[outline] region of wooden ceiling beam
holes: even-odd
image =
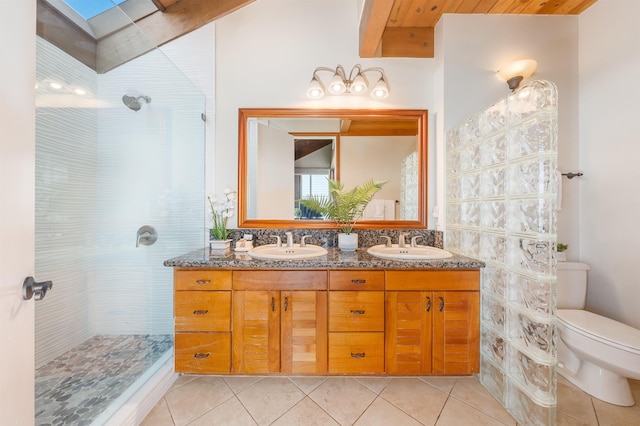
[[[98,47],[97,72],[103,73],[131,60],[153,49],[201,27],[213,21],[237,10],[255,1],[256,0],[181,0],[170,5],[163,11],[157,11],[114,33],[99,40]]]
[[[381,47],[381,52],[383,57],[402,57],[425,58],[434,58],[434,28],[429,28],[415,27],[411,28],[389,27],[383,33]]]
[[[361,58],[371,58],[379,55],[381,40],[395,0],[365,0],[359,26],[359,54]]]

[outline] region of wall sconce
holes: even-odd
[[[333,75],[328,87],[329,92],[334,95],[340,95],[345,93],[360,94],[366,93],[368,89],[368,81],[365,73],[376,72],[380,74],[380,78],[370,91],[370,95],[375,99],[384,99],[389,96],[390,88],[385,75],[383,69],[378,67],[362,69],[360,65],[356,64],[351,70],[347,78],[343,67],[339,64],[335,69],[326,67],[319,67],[314,70],[312,79],[307,90],[307,96],[311,99],[319,99],[323,97],[325,93],[325,87],[318,75],[318,72],[323,71],[332,73]]]
[[[521,82],[532,76],[535,72],[537,67],[537,62],[532,59],[525,59],[523,60],[515,61],[497,71],[498,75],[505,80],[512,91],[516,90]]]

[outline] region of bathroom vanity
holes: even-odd
[[[355,253],[343,253],[333,247],[325,257],[294,261],[268,261],[251,259],[247,254],[231,253],[223,258],[210,257],[202,250],[166,261],[164,265],[174,267],[175,371],[180,373],[203,374],[392,375],[469,375],[479,372],[479,294],[481,262],[461,256],[440,260],[411,262],[377,259],[360,250]]]

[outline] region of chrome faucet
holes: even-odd
[[[282,243],[281,242],[281,237],[277,235],[271,235],[271,238],[276,238],[276,244],[275,242],[276,247],[281,247]]]
[[[285,232],[287,243],[286,241],[286,246],[289,247],[293,247],[293,235],[291,231],[287,231],[289,232]]]
[[[300,246],[301,247],[305,247],[306,245],[306,238],[311,237],[311,235],[305,235],[301,237]]]
[[[398,247],[402,247],[400,248],[406,247],[406,244],[405,237],[410,234],[406,233],[400,233],[398,239]]]
[[[417,239],[421,239],[423,237],[420,235],[416,236],[413,236],[411,239],[411,247],[413,248],[417,247],[417,242],[416,244]]]
[[[385,239],[385,247],[392,247],[391,238],[392,237],[386,236],[379,237]]]

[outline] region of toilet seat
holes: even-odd
[[[557,314],[558,322],[568,328],[584,336],[600,342],[640,356],[640,330],[616,321],[584,310],[562,309],[558,309]]]

